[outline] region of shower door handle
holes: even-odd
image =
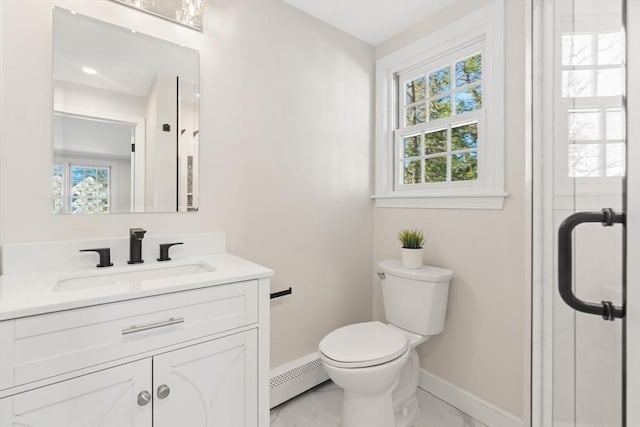
[[[625,314],[624,307],[618,307],[609,301],[602,301],[601,304],[582,301],[573,293],[572,284],[572,232],[577,225],[584,223],[600,223],[604,226],[612,226],[615,224],[625,224],[625,213],[615,213],[613,209],[606,208],[599,212],[582,212],[576,213],[566,218],[560,226],[558,232],[558,284],[559,292],[564,302],[577,311],[601,316],[606,320],[612,321],[616,318],[622,318]]]

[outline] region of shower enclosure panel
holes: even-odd
[[[535,79],[541,86],[533,89],[538,98],[534,120],[539,134],[533,139],[540,143],[537,154],[540,161],[534,170],[534,214],[537,218],[534,228],[534,263],[539,269],[538,285],[542,291],[537,296],[540,305],[538,325],[541,351],[542,393],[539,404],[542,415],[538,420],[534,406],[534,425],[561,427],[619,427],[623,425],[623,320],[607,321],[601,317],[576,311],[564,302],[558,290],[558,232],[565,219],[579,212],[601,212],[604,207],[619,213],[624,211],[624,182],[626,173],[625,78],[625,35],[623,27],[623,0],[541,0],[534,3],[534,28],[535,69],[540,77]],[[580,299],[600,305],[602,301],[609,301],[616,306],[622,306],[624,283],[624,226],[618,223],[605,228],[599,223],[579,224],[570,235],[573,249],[571,253],[572,292]]]

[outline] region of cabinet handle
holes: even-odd
[[[167,320],[163,321],[131,326],[122,330],[122,335],[125,335],[145,331],[177,324],[184,323],[184,318],[180,317],[176,318],[172,317]]]
[[[146,391],[143,391],[138,394],[137,400],[137,404],[140,406],[145,406],[150,403],[152,397],[150,392]]]
[[[160,399],[164,399],[168,397],[169,395],[171,390],[170,389],[166,384],[162,384],[164,385],[159,386],[157,390],[157,397]]]

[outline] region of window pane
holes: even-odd
[[[430,114],[430,120],[434,120],[440,118],[449,117],[451,114],[451,96],[447,96],[436,100],[431,101],[429,106]]]
[[[594,91],[593,74],[591,70],[571,70],[562,72],[562,93],[563,97],[579,97],[592,96]]]
[[[622,85],[623,81],[621,68],[616,69],[598,70],[597,73],[597,83],[598,87],[597,92],[597,96],[614,96],[622,94]]]
[[[84,171],[85,177],[90,177],[94,179],[95,181],[97,174],[97,172],[95,168],[84,168]]]
[[[461,114],[465,112],[473,111],[477,109],[482,108],[482,86],[476,86],[476,87],[458,92],[456,92],[455,96],[456,114]]]
[[[96,180],[101,183],[108,185],[109,176],[108,169],[102,168],[101,169],[97,169]]]
[[[569,144],[569,177],[594,177],[601,176],[600,164],[601,154],[601,144]]]
[[[475,180],[478,178],[478,174],[477,151],[472,151],[474,152],[452,154],[451,177],[452,181],[464,181]]]
[[[603,65],[607,65],[622,64],[622,40],[621,33],[611,33],[598,35],[598,64]]]
[[[445,67],[429,74],[429,78],[430,96],[433,96],[445,93],[450,91],[450,71],[449,67]]]
[[[617,140],[624,139],[625,130],[625,126],[623,122],[623,115],[622,111],[618,110],[611,110],[606,112],[606,139],[611,140]]]
[[[610,143],[606,145],[606,176],[611,177],[620,177],[625,175],[625,143]]]
[[[56,214],[58,213],[62,213],[64,208],[63,196],[64,182],[64,167],[60,165],[54,165],[52,173],[52,213]]]
[[[482,67],[481,54],[477,54],[456,63],[455,67],[456,77],[456,86],[459,87],[463,85],[475,82],[482,78]]]
[[[478,136],[478,123],[472,123],[465,125],[461,126],[452,128],[451,143],[451,151],[467,149],[477,148]]]
[[[404,161],[404,178],[403,180],[404,184],[410,184],[421,183],[421,163],[420,159],[415,161]]]
[[[596,111],[574,111],[569,113],[568,117],[569,139],[572,140],[593,140],[600,139],[600,113]]]
[[[406,108],[405,117],[405,126],[410,126],[426,122],[426,117],[425,104],[420,105]]]
[[[446,156],[442,156],[440,157],[430,158],[425,160],[425,182],[442,182],[446,181],[446,173],[447,163]]]
[[[569,34],[562,36],[562,65],[593,65],[593,36],[589,34],[585,35]]]
[[[425,135],[425,154],[433,154],[442,152],[446,151],[447,147],[447,130],[446,129],[427,133]]]
[[[405,82],[405,104],[412,104],[412,103],[424,100],[426,95],[425,79],[424,75],[418,78],[410,81]]]
[[[420,148],[420,135],[415,135],[417,136],[412,136],[403,138],[403,148],[404,158],[412,157],[416,157],[421,155]]]

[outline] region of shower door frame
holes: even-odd
[[[552,77],[554,72],[551,61],[543,61],[543,48],[548,42],[547,37],[553,37],[553,28],[544,28],[544,23],[552,18],[550,8],[544,6],[545,0],[527,0],[531,18],[531,55],[530,59],[532,111],[531,119],[532,127],[531,143],[528,148],[531,171],[531,223],[532,227],[531,302],[531,413],[530,426],[535,427],[548,427],[553,425],[553,394],[552,380],[553,358],[553,334],[545,331],[553,331],[552,301],[556,290],[542,285],[553,281],[553,271],[543,270],[543,243],[553,239],[553,230],[542,226],[550,221],[550,213],[540,208],[549,205],[553,192],[545,178],[545,166],[553,168],[552,154],[543,145],[544,140],[555,137],[548,126],[545,130],[543,123],[553,115],[546,106],[547,98],[553,95],[553,90],[545,90],[542,84],[543,79]],[[625,356],[623,360],[625,373],[623,384],[626,402],[638,402],[640,398],[640,318],[640,304],[632,303],[640,300],[640,262],[630,254],[640,254],[640,166],[633,168],[628,165],[640,165],[640,82],[640,55],[631,56],[629,52],[640,52],[640,0],[626,0],[626,60],[627,90],[626,94],[627,162],[624,209],[627,217],[626,232],[627,261],[626,266],[626,315],[624,321],[623,346]],[[640,426],[640,405],[627,404],[623,416],[624,426]]]
[[[627,217],[627,272],[626,337],[626,402],[637,402],[640,398],[640,367],[638,363],[640,359],[640,304],[635,303],[640,301],[640,264],[637,257],[633,258],[632,254],[640,254],[640,166],[627,169],[626,205]],[[640,53],[640,0],[626,0],[627,59],[627,95],[626,99],[627,113],[627,165],[640,165],[640,97]],[[640,406],[636,404],[628,404],[626,410],[627,426],[640,426]]]

